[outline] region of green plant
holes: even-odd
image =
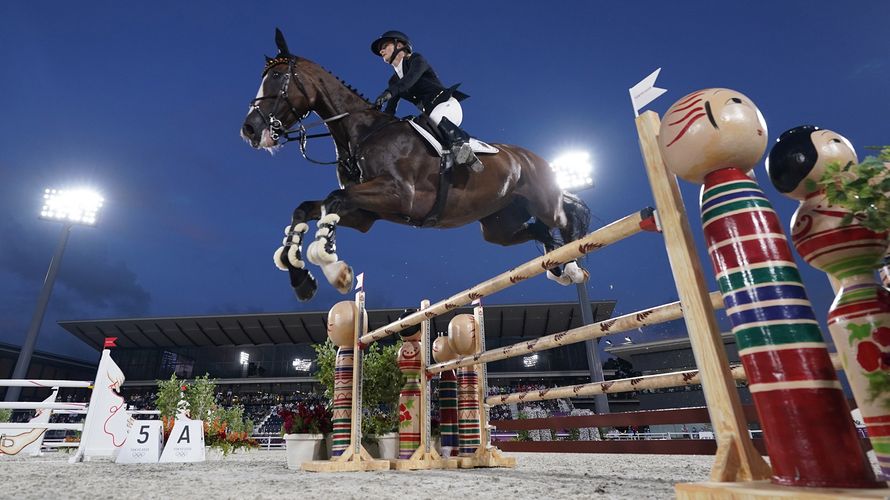
[[[188,404],[189,412],[189,416],[193,419],[206,421],[211,411],[215,405],[215,399],[214,395],[215,391],[216,383],[215,379],[210,379],[207,373],[202,377],[198,377],[191,382],[185,383],[187,388],[183,394],[185,400]]]
[[[9,422],[10,419],[12,414],[12,410],[8,409],[0,409],[0,422]]]
[[[363,436],[379,435],[398,430],[398,400],[401,389],[405,382],[405,377],[398,368],[398,351],[401,345],[401,340],[392,345],[382,346],[378,343],[371,344],[363,355],[363,366],[362,401],[363,408],[362,431]],[[315,344],[317,370],[314,375],[325,389],[325,395],[329,400],[333,400],[334,382],[334,369],[338,347],[329,340],[322,344]]]
[[[210,412],[208,419],[204,421],[205,437],[205,442],[208,446],[221,450],[225,456],[241,448],[255,448],[260,445],[249,436],[253,433],[254,424],[251,420],[243,418],[244,406],[237,405],[230,408],[214,407]]]
[[[841,219],[843,225],[850,224],[855,217],[866,228],[879,233],[890,230],[890,146],[883,146],[878,156],[869,156],[859,164],[851,163],[843,166],[836,162],[830,163],[818,182],[808,181],[808,188],[814,190],[822,186],[830,203],[852,211]]]
[[[175,418],[179,404],[182,399],[182,392],[186,389],[185,382],[178,379],[174,372],[168,380],[160,380],[156,381],[158,389],[155,398],[155,404],[157,409],[160,413],[161,417],[171,420]]]
[[[315,377],[325,390],[325,397],[329,400],[333,400],[335,364],[338,347],[328,338],[325,343],[312,345],[316,353],[316,368]]]
[[[519,430],[516,437],[513,441],[522,441],[524,442],[531,441],[530,432],[529,430]],[[520,411],[518,414],[518,419],[528,419],[529,417],[526,412]]]

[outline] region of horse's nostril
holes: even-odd
[[[245,136],[250,137],[254,136],[254,131],[253,127],[249,124],[245,123],[242,127],[242,132]]]

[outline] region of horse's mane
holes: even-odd
[[[366,104],[371,105],[370,101],[359,91],[351,85],[346,82],[341,78],[333,73],[333,72],[322,66],[318,65],[320,68],[332,76],[346,88],[352,92],[355,95],[363,100]]]

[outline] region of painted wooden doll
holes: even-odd
[[[770,152],[767,163],[770,177],[778,191],[802,202],[792,218],[792,242],[802,258],[815,267],[830,274],[841,285],[828,314],[828,326],[884,476],[890,479],[890,294],[875,278],[875,271],[881,264],[889,242],[887,232],[876,233],[866,228],[855,218],[845,225],[841,219],[850,212],[847,208],[830,205],[823,187],[816,184],[824,175],[827,165],[834,162],[844,165],[857,162],[856,153],[848,140],[839,134],[813,126],[800,126],[783,133]]]
[[[481,434],[478,389],[478,374],[473,366],[457,368],[458,403],[459,456],[472,456],[480,444]],[[448,325],[448,338],[451,349],[458,355],[470,355],[475,353],[476,339],[475,318],[469,314],[461,314],[454,317]]]
[[[399,459],[409,459],[420,445],[421,420],[423,408],[421,408],[421,327],[417,325],[399,332],[403,342],[398,352],[398,364],[400,371],[406,376],[406,381],[400,392],[399,399]],[[414,310],[405,310],[400,319],[414,312]]]
[[[704,185],[700,200],[705,239],[736,340],[762,427],[773,470],[774,484],[816,487],[878,487],[875,476],[861,450],[845,399],[777,215],[756,182],[748,174],[761,159],[767,143],[767,127],[759,110],[749,98],[734,90],[715,88],[690,93],[670,107],[660,123],[659,144],[666,167],[684,180]]]
[[[458,426],[458,385],[455,370],[445,370],[439,374],[438,395],[440,419],[440,432],[442,455],[447,458],[458,452],[459,441]],[[440,336],[433,342],[432,351],[432,356],[437,363],[441,363],[455,359],[457,355],[451,348],[447,336]]]
[[[339,347],[335,362],[334,385],[334,392],[332,410],[333,437],[332,456],[339,456],[349,447],[351,436],[352,396],[353,382],[353,370],[355,335],[355,319],[357,312],[356,304],[351,301],[343,301],[334,305],[328,315],[327,329],[328,335],[332,342]]]

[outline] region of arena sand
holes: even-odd
[[[558,498],[657,499],[672,498],[674,483],[707,480],[714,457],[677,455],[557,454],[515,453],[518,466],[514,469],[477,469],[473,470],[342,473],[313,473],[287,470],[283,451],[255,451],[231,455],[221,460],[192,464],[121,465],[98,461],[68,465],[66,453],[51,454],[40,458],[8,458],[0,461],[0,498],[73,498],[96,499],[149,498],[203,499],[288,498],[335,500],[346,499],[423,499],[466,498],[535,499]]]
[[[477,469],[473,470],[342,473],[310,473],[286,469],[284,451],[255,451],[231,455],[221,460],[192,464],[123,465],[97,461],[68,465],[66,453],[53,454],[40,458],[19,458],[0,460],[0,498],[83,498],[96,499],[145,498],[290,498],[336,500],[348,498],[377,499],[506,498],[672,498],[674,483],[706,480],[713,460],[711,456],[560,454],[516,453],[517,465],[516,469]]]

